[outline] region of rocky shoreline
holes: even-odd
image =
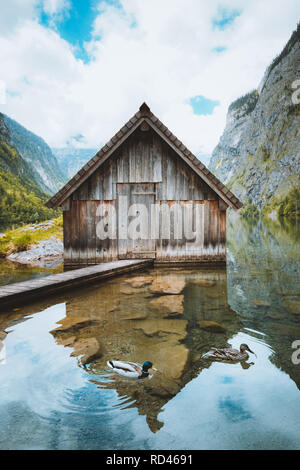
[[[51,237],[40,242],[29,250],[19,252],[10,254],[7,258],[8,260],[24,264],[38,265],[45,264],[47,262],[51,261],[51,263],[57,261],[59,265],[63,258],[63,243],[58,237],[51,236]]]
[[[58,219],[53,219],[37,224],[33,224],[5,232],[0,234],[0,256],[11,262],[18,263],[25,265],[29,265],[50,268],[59,266],[63,261],[64,248],[62,238],[62,221]]]

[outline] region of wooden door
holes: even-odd
[[[156,241],[154,237],[153,225],[155,222],[153,215],[153,207],[155,203],[155,183],[119,183],[117,187],[118,241],[118,253],[119,259],[129,259],[133,258],[140,259],[156,257]]]

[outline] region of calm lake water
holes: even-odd
[[[228,224],[228,269],[200,270],[196,268],[154,269],[145,272],[144,286],[137,287],[135,279],[140,273],[124,276],[0,314],[0,449],[300,449],[300,366],[292,363],[292,343],[300,338],[300,226],[288,221],[251,224],[232,217]],[[150,379],[136,381],[114,377],[105,364],[108,359],[120,359],[140,362],[151,360],[158,370]],[[201,356],[212,347],[238,346],[246,342],[258,357],[252,355],[246,363],[228,364],[205,359]],[[176,296],[153,296],[150,286],[157,280],[185,286],[183,292]]]
[[[59,260],[57,261],[49,261],[40,266],[27,265],[10,261],[6,259],[0,259],[0,287],[9,284],[19,282],[23,282],[27,280],[34,279],[52,274],[64,272],[63,262]]]

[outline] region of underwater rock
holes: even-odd
[[[170,295],[166,296],[161,296],[150,301],[149,305],[151,309],[161,312],[163,316],[169,316],[173,314],[183,314],[184,310],[183,306],[184,296],[182,295]]]
[[[153,277],[149,276],[139,276],[129,279],[128,278],[125,282],[129,284],[134,288],[138,288],[143,287],[152,283],[153,281]]]
[[[281,319],[285,317],[281,314],[277,312],[271,312],[267,314],[266,317],[272,319]]]
[[[270,322],[272,321],[268,322],[268,326],[272,332],[277,334],[280,335],[280,338],[286,337],[288,340],[290,342],[291,338],[299,338],[300,336],[300,324],[299,326],[286,324],[281,321],[281,322],[275,321],[277,322]],[[283,345],[282,351],[283,349],[284,355],[286,352]],[[289,343],[289,349],[290,347],[291,342]],[[280,348],[280,345],[278,345],[277,348]]]
[[[159,277],[153,281],[152,285],[150,286],[149,291],[154,294],[161,294],[159,295],[165,294],[172,295],[180,294],[183,290],[185,286],[185,280],[176,278],[169,277],[165,276],[166,277]]]
[[[157,378],[161,377],[163,383],[163,379],[166,378],[173,380],[177,380],[180,379],[186,367],[189,355],[189,351],[184,344],[176,344],[169,342],[164,346],[166,347],[161,347],[160,353],[156,355],[155,359],[156,367],[161,374],[157,374]]]
[[[135,310],[128,312],[120,312],[120,319],[123,320],[142,320],[146,318],[147,318],[147,313],[144,311],[138,310],[134,311]]]
[[[222,325],[217,322],[213,321],[212,321],[203,320],[198,322],[198,326],[202,329],[204,329],[204,330],[216,333],[222,333],[226,332],[226,330]]]
[[[169,399],[176,395],[178,392],[179,387],[176,381],[164,376],[162,373],[159,377],[158,373],[157,376],[150,381],[145,382],[144,386],[146,391],[150,392],[152,396],[165,399]]]
[[[6,338],[7,334],[5,331],[0,331],[0,340],[2,341]]]
[[[289,312],[295,314],[300,314],[300,300],[288,299],[284,299],[283,304],[285,309]]]
[[[79,330],[88,326],[94,325],[96,322],[87,317],[75,316],[67,315],[66,317],[61,320],[58,321],[57,324],[60,324],[57,328],[51,331],[51,333],[57,334],[61,333],[72,332],[80,331]]]
[[[73,348],[73,353],[72,351],[71,356],[81,356],[81,363],[84,365],[88,363],[97,358],[101,357],[102,353],[101,351],[101,347],[96,338],[92,337],[93,338],[76,339],[73,343],[67,345]]]
[[[162,336],[171,334],[178,336],[178,339],[183,339],[186,335],[186,331],[187,321],[180,319],[148,319],[140,322],[134,329],[137,330],[141,330],[147,336]]]
[[[221,298],[219,299],[223,300],[224,292],[223,295],[219,292],[210,292],[205,294],[205,296],[208,298],[214,299]]]
[[[192,283],[200,286],[207,287],[211,287],[215,285],[216,283],[215,281],[206,279],[200,279],[196,280],[193,280]]]
[[[268,307],[272,305],[267,301],[259,299],[254,299],[253,302],[256,306],[264,306]]]
[[[122,286],[120,289],[120,293],[127,295],[131,295],[139,293],[138,292],[138,290],[130,286]]]

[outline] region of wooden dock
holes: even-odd
[[[43,297],[64,290],[80,286],[87,285],[100,280],[137,270],[149,267],[153,265],[153,260],[144,259],[142,260],[122,260],[104,263],[99,265],[95,265],[66,272],[47,276],[37,279],[6,285],[0,288],[0,311],[8,307],[22,305],[26,302]]]

